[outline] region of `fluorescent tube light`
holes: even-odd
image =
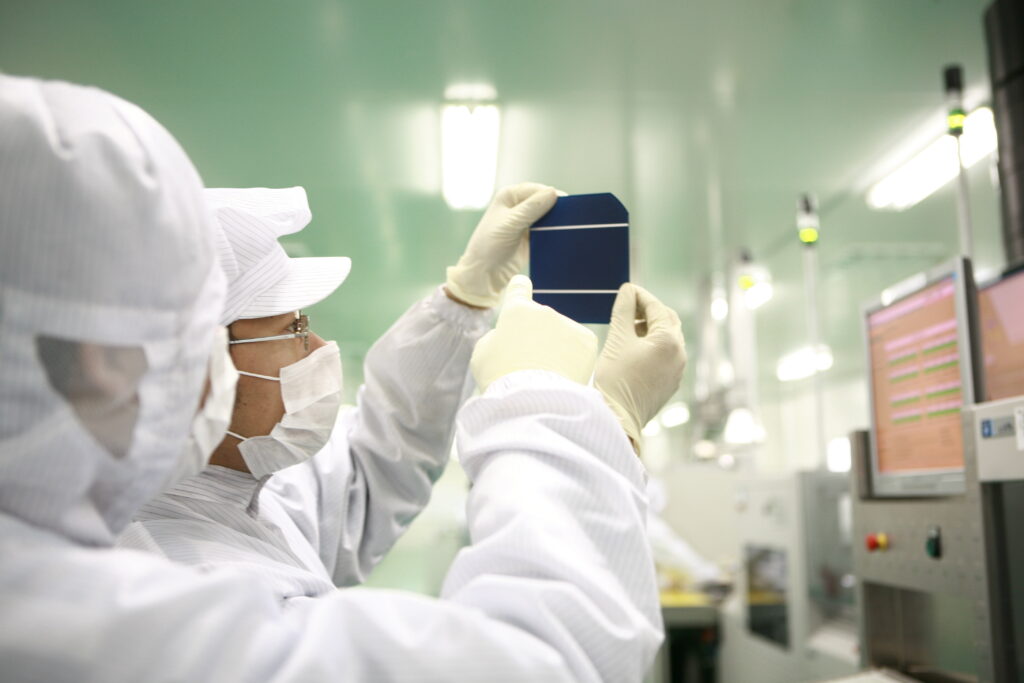
[[[947,134],[936,140],[901,166],[871,187],[867,195],[867,202],[872,209],[904,210],[916,204],[955,178],[959,171],[955,138]],[[961,138],[961,156],[964,165],[967,169],[996,150],[997,142],[993,112],[988,108],[979,108],[967,116]]]
[[[820,345],[816,354],[810,346],[801,348],[782,357],[777,363],[776,372],[777,378],[781,381],[793,381],[808,378],[818,372],[826,371],[832,367],[834,360],[830,349],[825,345]]]
[[[500,124],[499,108],[492,104],[446,104],[442,111],[442,190],[445,201],[454,209],[479,209],[485,207],[493,194],[495,181]]]

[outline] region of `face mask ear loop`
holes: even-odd
[[[280,378],[276,377],[242,371],[238,370],[238,374],[274,381],[280,382]],[[248,439],[230,430],[226,430],[226,434],[231,436],[243,442]]]
[[[238,369],[238,374],[242,375],[274,381],[280,382],[280,378],[278,377],[271,376],[254,373],[246,372]]]

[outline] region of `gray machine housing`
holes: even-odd
[[[1007,542],[1004,491],[979,481],[975,409],[965,408],[963,414],[965,450],[964,493],[941,497],[895,499],[874,497],[871,485],[871,452],[868,431],[852,433],[854,473],[853,485],[854,569],[857,579],[861,619],[862,664],[867,667],[888,667],[925,682],[1017,683],[1019,669],[1014,652],[1012,588],[1006,556]],[[860,539],[881,532],[889,535],[889,549],[870,551]],[[928,542],[937,538],[940,550],[937,558],[928,553]],[[1018,491],[1010,497],[1020,501]]]
[[[721,681],[732,683],[794,683],[850,676],[858,670],[856,620],[852,579],[849,520],[843,501],[849,499],[848,475],[816,471],[774,476],[764,475],[742,479],[738,485],[737,510],[741,542],[740,557],[749,561],[753,553],[775,551],[784,568],[777,605],[754,604],[750,594],[757,592],[750,584],[749,565],[739,572],[734,592],[722,609]],[[757,628],[758,611],[777,627],[769,629]]]

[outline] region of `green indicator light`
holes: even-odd
[[[753,277],[749,275],[743,275],[739,277],[738,284],[741,290],[745,291],[751,289],[755,285],[755,281]]]
[[[799,237],[800,241],[805,244],[812,244],[817,242],[819,238],[819,234],[818,230],[812,227],[806,227],[799,230]]]
[[[963,130],[965,120],[966,116],[963,110],[959,109],[952,109],[947,117],[947,123],[950,132],[959,132]]]

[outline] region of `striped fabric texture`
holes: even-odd
[[[640,683],[663,636],[653,565],[644,532],[644,473],[620,426],[597,392],[546,372],[521,371],[495,382],[482,397],[469,400],[459,415],[458,451],[472,485],[467,512],[472,544],[452,562],[441,600],[399,591],[353,588],[282,602],[267,588],[265,579],[250,572],[214,566],[201,573],[148,552],[70,547],[39,529],[0,514],[0,586],[4,587],[0,624],[0,654],[5,678],[22,681],[154,681],[282,682],[483,681],[490,683]]]

